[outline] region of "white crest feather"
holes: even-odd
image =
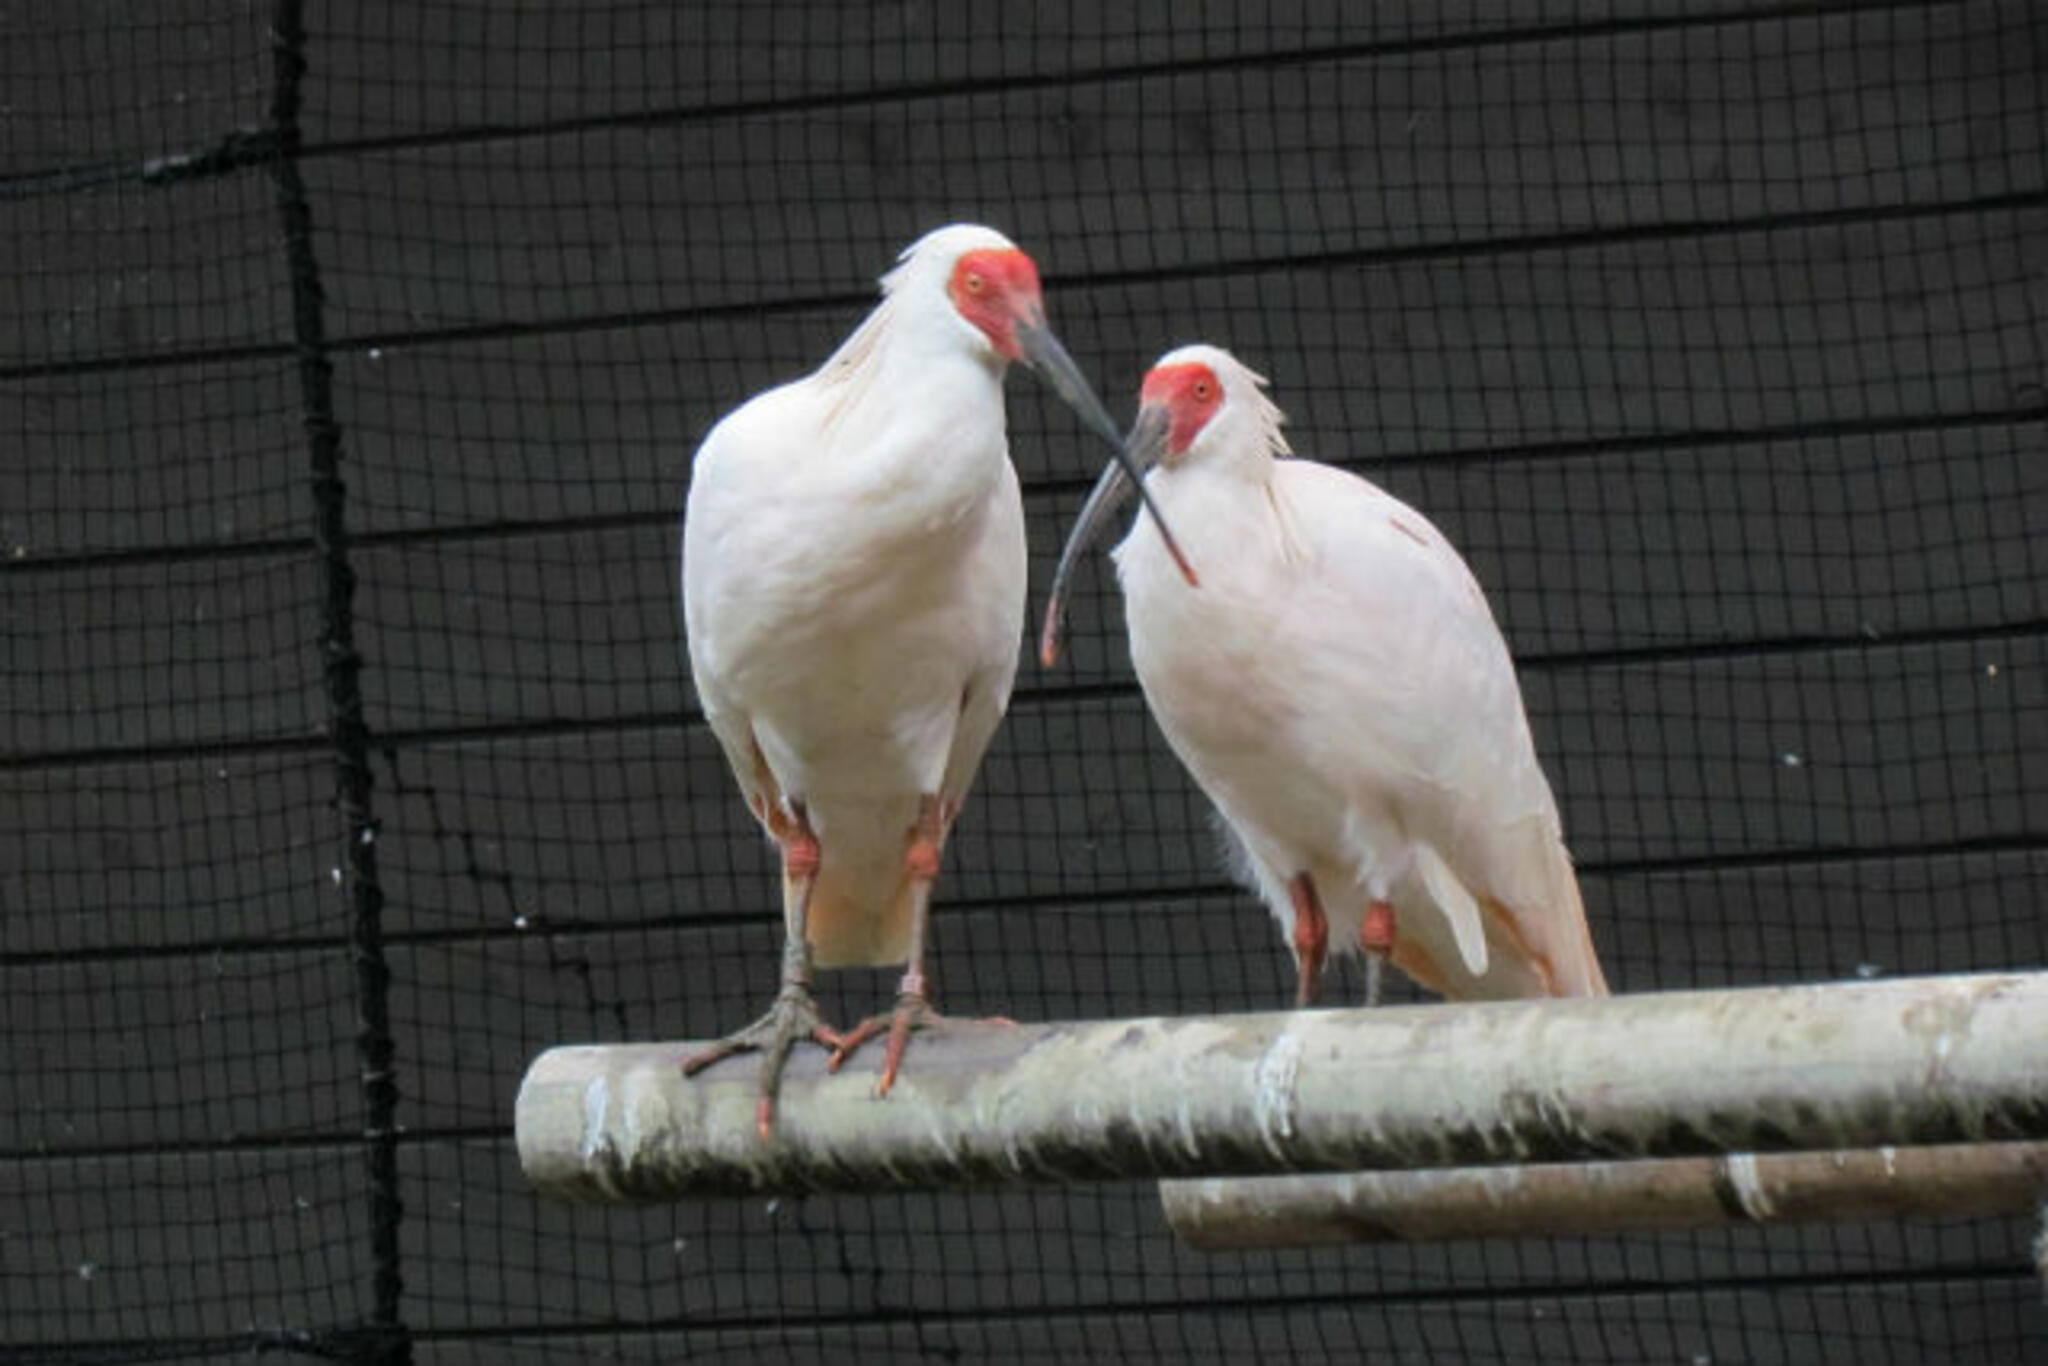
[[[1233,411],[1234,421],[1250,429],[1260,449],[1276,457],[1293,454],[1282,430],[1287,417],[1267,393],[1267,378],[1253,370],[1225,349],[1205,343],[1183,345],[1161,356],[1154,364],[1154,369],[1183,364],[1201,364],[1213,372],[1223,387],[1226,405]]]
[[[1267,391],[1269,382],[1265,376],[1230,358],[1251,382],[1241,395],[1247,402],[1267,450],[1277,457],[1288,456],[1293,452],[1283,431],[1286,415],[1270,397]]]

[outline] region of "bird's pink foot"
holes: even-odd
[[[785,983],[768,1012],[755,1022],[684,1059],[680,1067],[685,1076],[693,1076],[716,1063],[737,1053],[759,1051],[762,1057],[756,1113],[757,1130],[764,1141],[771,1135],[779,1083],[789,1056],[798,1042],[810,1042],[835,1051],[846,1047],[846,1037],[823,1022],[810,991],[800,984]]]
[[[946,1022],[921,993],[904,992],[891,1012],[868,1017],[846,1033],[828,1061],[828,1070],[835,1072],[862,1044],[886,1031],[887,1041],[877,1095],[887,1097],[896,1079],[912,1032],[937,1028]]]

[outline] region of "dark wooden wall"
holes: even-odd
[[[1055,322],[1118,410],[1168,345],[1213,339],[1269,374],[1300,452],[1353,465],[1419,504],[1468,552],[1513,645],[1611,975],[1622,990],[2042,964],[2048,833],[2048,19],[2026,1],[1839,5],[1691,2],[643,7],[526,1],[309,7],[300,156],[340,428],[398,1082],[401,1312],[420,1363],[700,1359],[2008,1362],[2048,1355],[2048,1325],[2018,1222],[1976,1221],[1205,1258],[1170,1240],[1147,1187],[569,1211],[521,1186],[506,1126],[523,1063],[558,1041],[711,1035],[752,1015],[772,985],[777,924],[770,862],[691,707],[675,600],[676,519],[696,437],[737,398],[812,365],[859,316],[898,247],[950,218],[995,222],[1039,256]],[[205,1359],[267,1347],[364,1359],[374,1274],[348,876],[320,633],[332,583],[320,553],[270,126],[276,69],[267,4],[30,0],[0,23],[0,1075],[0,1346],[30,1360]],[[1243,1009],[1280,1002],[1288,968],[1265,914],[1223,879],[1200,800],[1149,728],[1103,572],[1075,605],[1071,660],[1050,674],[1030,665],[950,856],[934,969],[943,1007],[1036,1018]],[[1023,379],[1010,414],[1040,584],[1099,453]],[[864,1013],[888,981],[851,973],[827,1009]]]

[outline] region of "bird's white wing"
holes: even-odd
[[[900,960],[909,904],[902,846],[924,792],[956,811],[1006,706],[1022,639],[1026,565],[1021,502],[1014,470],[1003,456],[1001,408],[969,402],[901,410],[911,436],[862,428],[859,415],[833,414],[831,386],[813,377],[758,396],[707,435],[693,470],[683,546],[684,602],[693,676],[708,719],[750,804],[760,816],[785,795],[800,798],[826,852],[808,926],[820,966]],[[947,443],[941,459],[930,456],[934,424]]]
[[[1308,461],[1282,461],[1275,469],[1279,503],[1309,563],[1293,604],[1298,637],[1321,643],[1291,665],[1301,670],[1305,717],[1336,718],[1319,745],[1332,774],[1365,773],[1387,785],[1412,830],[1476,896],[1516,908],[1542,906],[1557,898],[1558,822],[1553,797],[1534,750],[1511,658],[1480,587],[1460,555],[1423,515],[1363,479]]]
[[[801,429],[806,411],[819,405],[802,381],[764,392],[727,415],[707,435],[695,455],[686,507],[681,557],[686,638],[694,685],[702,708],[750,807],[763,817],[783,796],[762,756],[735,663],[749,657],[749,636],[773,628],[790,604],[773,599],[775,538],[764,536],[760,510],[786,498],[793,463],[778,446],[777,432]]]
[[[992,502],[985,532],[975,544],[963,569],[968,601],[978,605],[963,625],[976,665],[966,691],[945,774],[943,793],[956,804],[965,798],[985,752],[1005,712],[1015,679],[1027,605],[1028,554],[1018,479],[1013,466],[1005,461],[1002,479]]]

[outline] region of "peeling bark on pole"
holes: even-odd
[[[1181,1240],[1206,1251],[1505,1236],[1536,1236],[1900,1216],[1952,1217],[2031,1212],[2048,1192],[2048,1143],[2015,1142],[1567,1164],[1164,1181],[1159,1188],[1168,1223]]]
[[[764,1143],[754,1131],[756,1063],[743,1058],[685,1080],[678,1065],[694,1043],[555,1048],[531,1065],[517,1101],[516,1136],[526,1176],[546,1193],[584,1201],[651,1202],[692,1195],[1017,1185],[1100,1178],[1238,1176],[2048,1138],[2048,972],[1619,997],[1019,1026],[961,1026],[919,1037],[888,1100],[872,1095],[878,1051],[827,1077],[815,1049],[794,1060],[784,1080],[773,1139]]]

